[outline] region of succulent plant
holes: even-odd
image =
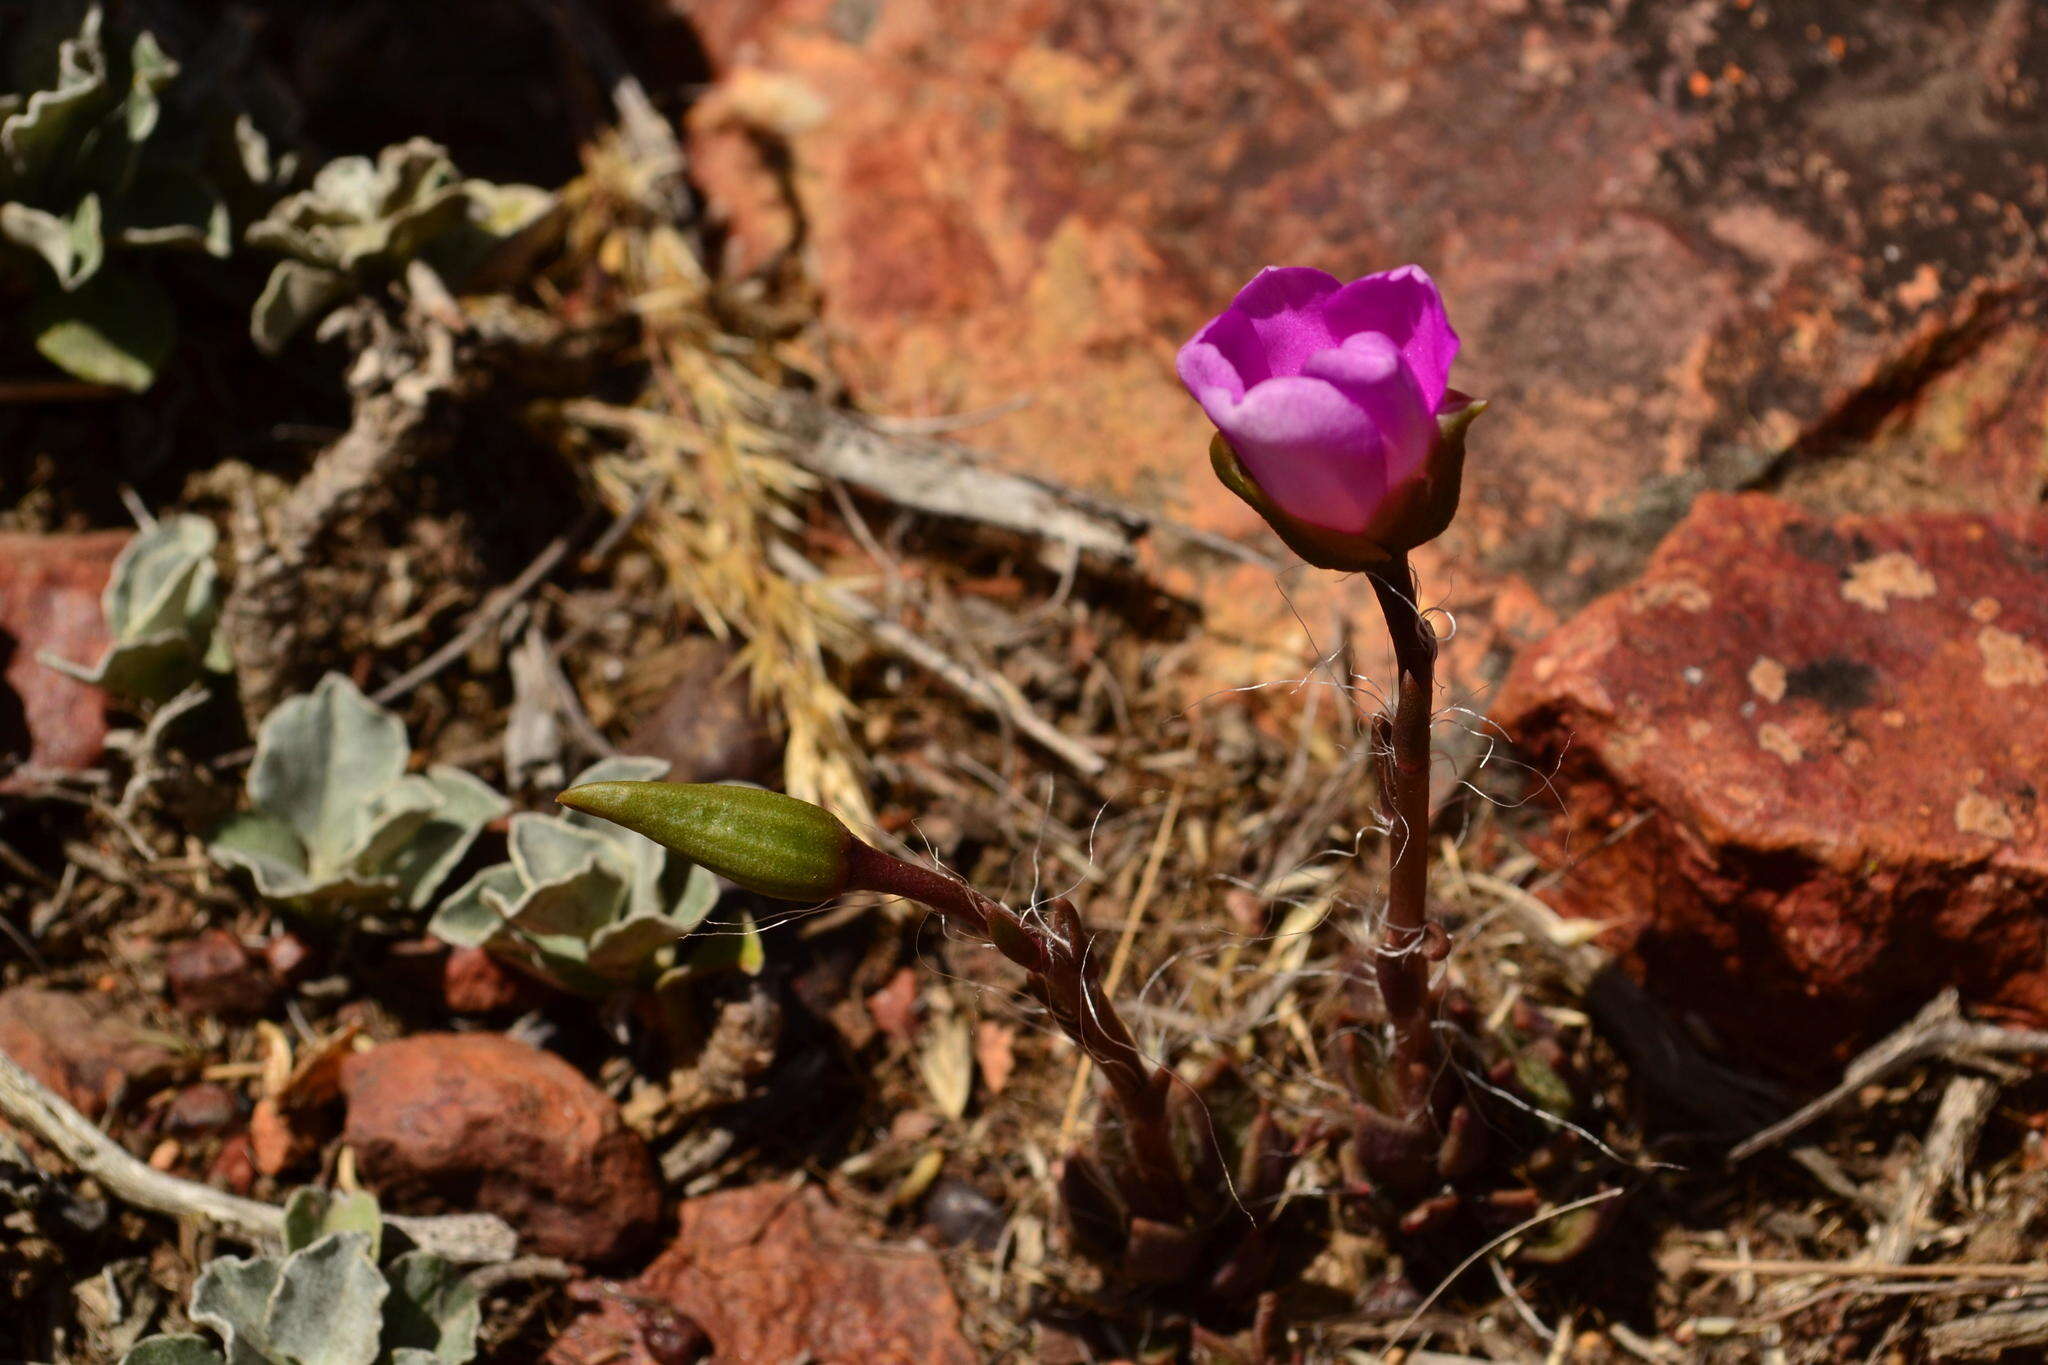
[[[283,1255],[212,1260],[195,1282],[188,1311],[193,1322],[214,1332],[223,1344],[217,1348],[200,1334],[156,1336],[139,1343],[122,1358],[122,1365],[458,1365],[474,1358],[481,1317],[477,1292],[441,1257],[418,1249],[401,1249],[402,1234],[384,1227],[373,1198],[361,1194],[332,1198],[318,1191],[300,1189],[286,1206]]]
[[[221,594],[214,558],[218,535],[212,522],[195,514],[165,517],[139,532],[116,559],[103,599],[103,612],[113,640],[103,658],[89,668],[46,654],[43,659],[52,666],[130,700],[162,702],[207,672],[225,672],[230,666],[223,637],[216,632]]]
[[[8,29],[4,92],[0,92],[0,234],[15,274],[26,277],[34,295],[23,315],[43,356],[79,378],[138,390],[148,387],[174,343],[175,321],[168,297],[135,253],[175,248],[226,258],[234,243],[234,205],[266,201],[291,168],[288,159],[272,159],[267,141],[247,114],[229,108],[219,74],[233,58],[227,33],[196,61],[206,72],[188,76],[148,31],[114,32],[99,5],[65,0],[34,0]]]
[[[535,187],[463,179],[440,145],[417,138],[383,149],[374,160],[359,156],[338,158],[319,169],[307,190],[288,196],[248,230],[247,241],[287,257],[275,267],[252,315],[252,333],[260,348],[274,354],[300,330],[371,283],[400,279],[410,261],[425,261],[452,287],[483,287],[517,275],[544,242],[555,215],[556,197]]]
[[[701,925],[719,897],[714,875],[640,835],[583,812],[567,811],[557,817],[526,813],[513,816],[509,836],[511,861],[486,868],[439,907],[429,926],[432,933],[455,946],[479,946],[557,985],[586,994],[602,994],[617,987],[649,984],[678,966],[674,945]],[[580,775],[577,783],[650,780],[663,774],[669,765],[659,760],[623,757],[603,760]]]
[[[1105,1133],[1094,1152],[1070,1151],[1060,1169],[1061,1208],[1075,1246],[1124,1284],[1137,1289],[1176,1290],[1218,1303],[1245,1301],[1259,1290],[1271,1266],[1271,1232],[1294,1161],[1289,1136],[1228,1069],[1218,1064],[1192,1084],[1176,1083],[1167,1091],[1165,1109],[1173,1163],[1163,1199],[1159,1171],[1132,1143],[1128,1132]]]
[[[405,772],[410,746],[403,722],[338,674],[329,674],[309,693],[281,703],[262,725],[248,782],[251,809],[217,830],[210,850],[219,861],[249,871],[260,894],[307,913],[328,913],[344,906],[366,911],[423,910],[484,825],[504,813],[509,804],[486,784],[459,769],[438,765],[419,775]]]

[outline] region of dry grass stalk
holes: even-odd
[[[790,794],[825,805],[855,824],[872,825],[863,758],[849,726],[854,706],[831,677],[826,654],[859,644],[822,584],[797,584],[770,566],[769,547],[798,530],[797,504],[815,490],[815,479],[784,458],[781,438],[763,419],[774,380],[786,373],[771,344],[731,337],[714,319],[703,266],[632,159],[608,141],[594,149],[571,200],[577,210],[570,233],[571,249],[608,274],[642,319],[652,380],[636,407],[622,411],[584,403],[564,410],[571,421],[627,434],[627,448],[590,461],[594,482],[613,512],[623,514],[656,478],[664,492],[648,503],[636,531],[661,562],[677,598],[690,604],[713,633],[744,640],[739,656],[758,706],[788,726],[783,782]]]

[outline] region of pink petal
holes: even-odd
[[[1307,267],[1266,267],[1240,291],[1218,322],[1235,314],[1249,324],[1265,360],[1265,372],[1256,379],[1241,369],[1249,385],[1264,378],[1299,374],[1301,365],[1316,352],[1334,346],[1337,341],[1324,317],[1326,303],[1342,286],[1328,273]]]
[[[1386,469],[1379,433],[1361,404],[1329,382],[1301,376],[1281,376],[1252,387],[1240,402],[1219,409],[1203,404],[1235,450],[1249,475],[1280,509],[1301,520],[1339,532],[1363,531],[1386,493]]]
[[[1354,334],[1340,347],[1317,353],[1304,367],[1304,375],[1328,381],[1356,404],[1379,432],[1384,453],[1385,477],[1389,486],[1400,484],[1422,468],[1437,436],[1432,406],[1413,368],[1391,338],[1377,332]]]
[[[1326,321],[1334,336],[1341,340],[1367,331],[1388,336],[1405,356],[1420,385],[1432,414],[1442,402],[1450,371],[1460,349],[1460,340],[1449,323],[1440,292],[1422,267],[1411,265],[1358,279],[1340,288],[1325,304]]]

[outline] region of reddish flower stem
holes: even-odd
[[[1385,575],[1370,575],[1396,652],[1398,686],[1390,728],[1391,759],[1380,769],[1392,788],[1386,803],[1393,822],[1389,851],[1389,888],[1386,921],[1376,953],[1376,978],[1393,1033],[1393,1097],[1403,1110],[1395,1117],[1415,1119],[1428,1107],[1438,1069],[1434,1022],[1436,1000],[1429,981],[1433,955],[1428,902],[1431,748],[1436,637],[1417,608],[1414,572],[1403,554]]]
[[[1178,1218],[1187,1207],[1187,1195],[1173,1147],[1166,1098],[1172,1077],[1147,1060],[1101,987],[1098,962],[1090,951],[1090,936],[1077,910],[1062,897],[1047,906],[1057,933],[1026,923],[1010,910],[962,882],[877,850],[856,839],[848,849],[847,889],[876,891],[922,902],[982,938],[1030,974],[1030,987],[1064,1032],[1097,1064],[1123,1114],[1140,1181],[1136,1212],[1165,1222]]]

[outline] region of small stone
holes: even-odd
[[[162,1127],[167,1134],[180,1137],[214,1133],[230,1128],[241,1121],[244,1109],[241,1097],[231,1089],[218,1083],[206,1082],[189,1086],[179,1092],[163,1110]]]
[[[225,1018],[261,1017],[273,1007],[279,994],[278,983],[264,959],[248,949],[233,933],[216,927],[171,946],[165,961],[166,980],[175,1005],[184,1013]]]
[[[293,1120],[293,1115],[285,1110],[275,1098],[265,1097],[257,1102],[252,1113],[248,1131],[254,1167],[264,1175],[274,1177],[293,1167],[313,1154],[318,1145],[316,1138]]]
[[[918,1026],[917,1009],[919,995],[917,974],[914,968],[906,966],[899,969],[881,989],[871,993],[866,1002],[868,1011],[877,1027],[897,1041],[907,1043],[915,1038]]]
[[[1954,983],[1969,1004],[2048,1023],[2048,817],[2038,785],[2048,759],[2048,589],[2048,516],[1923,513],[1827,519],[1766,495],[1708,495],[1666,540],[1638,585],[1597,601],[1516,662],[1493,714],[1558,790],[1562,809],[1547,851],[1563,874],[1549,897],[1568,914],[1621,922],[1609,941],[1677,1009],[1697,1013],[1749,1057],[1793,1074],[1817,1073]],[[1713,582],[1713,604],[1699,615],[1668,605],[1664,584]],[[1996,626],[1973,606],[1998,602]]]
[[[419,1212],[475,1208],[497,1213],[519,1230],[524,1251],[589,1263],[608,1261],[629,1252],[652,1232],[662,1204],[652,1159],[641,1139],[625,1126],[614,1103],[562,1059],[499,1034],[422,1034],[349,1057],[340,1081],[348,1103],[344,1139],[356,1154],[360,1178],[394,1208]]]
[[[688,636],[673,649],[674,667],[666,692],[629,735],[623,752],[663,759],[671,763],[668,780],[684,782],[760,780],[773,772],[781,747],[750,699],[745,673],[735,671],[733,649],[705,636]]]
[[[922,1218],[945,1246],[970,1244],[982,1251],[993,1250],[998,1243],[1006,1220],[1002,1208],[976,1187],[962,1180],[947,1177],[936,1182],[925,1199]]]
[[[258,1174],[254,1158],[253,1144],[246,1133],[235,1134],[224,1140],[208,1171],[208,1182],[237,1195],[246,1195],[253,1188]]]
[[[442,969],[442,992],[445,1005],[453,1013],[467,1015],[485,1015],[509,1012],[530,1006],[545,993],[533,979],[506,966],[486,950],[474,947],[460,947],[450,951]]]
[[[263,957],[273,976],[282,984],[293,985],[304,979],[311,971],[313,964],[312,950],[305,941],[289,931],[277,933],[264,945]]]
[[[815,1187],[766,1184],[719,1192],[683,1203],[677,1237],[638,1279],[607,1287],[615,1299],[645,1315],[650,1304],[662,1304],[708,1337],[715,1361],[863,1362],[872,1365],[968,1365],[977,1357],[960,1332],[960,1311],[937,1257],[914,1244],[883,1245]],[[614,1333],[621,1316],[614,1311],[586,1330],[588,1317],[571,1326],[545,1359],[548,1365],[592,1365],[603,1358],[593,1337],[606,1322]],[[624,1360],[639,1362],[650,1358],[627,1351]]]
[[[573,1301],[591,1305],[593,1310],[576,1319],[552,1345],[542,1365],[694,1365],[708,1356],[710,1343],[701,1330],[667,1303],[627,1292],[623,1286],[603,1281],[584,1281],[570,1285],[565,1294]]]
[[[176,1060],[168,1050],[143,1038],[138,1027],[119,1016],[110,1004],[99,997],[21,985],[0,993],[0,1049],[87,1117],[97,1119],[126,1087],[170,1068]]]

